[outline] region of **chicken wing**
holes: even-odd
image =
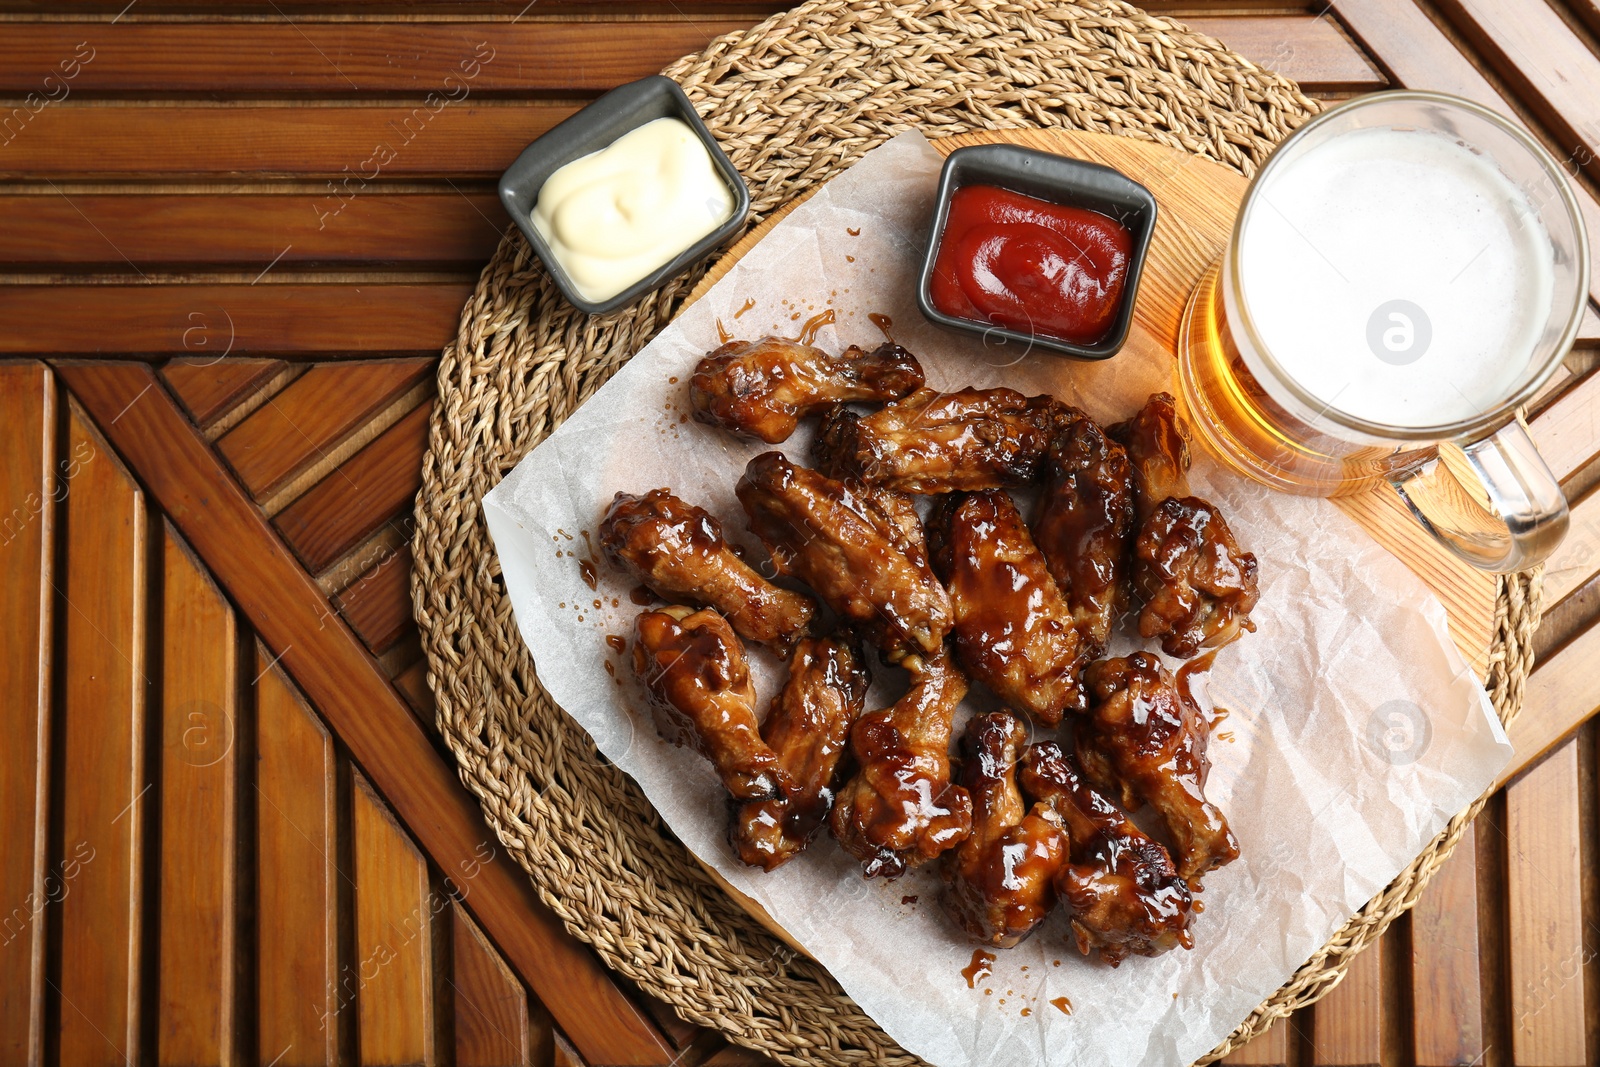
[[[770,336],[754,342],[732,340],[702,358],[690,381],[691,403],[697,420],[773,444],[786,440],[794,431],[800,418],[820,413],[834,403],[895,400],[923,387],[924,373],[913,355],[894,343],[886,343],[869,352],[853,345],[836,357],[815,347]]]
[[[1190,948],[1191,889],[1178,874],[1166,849],[1139,829],[1115,804],[1083,781],[1078,770],[1056,742],[1040,742],[1027,749],[1019,778],[1024,792],[1037,803],[1046,805],[1060,818],[1070,839],[1070,862],[1060,865],[1054,884],[1065,907],[1078,949],[1085,955],[1097,949],[1104,961],[1115,967],[1126,955],[1156,956],[1178,946]]]
[[[1045,462],[1045,483],[1032,532],[1053,577],[1071,609],[1072,617],[1090,658],[1104,654],[1114,620],[1125,607],[1128,536],[1133,520],[1131,476],[1127,454],[1121,446],[1107,438],[1098,425],[1080,410],[1063,405]]]
[[[848,853],[863,862],[866,876],[898,877],[907,868],[933,859],[966,838],[972,827],[972,799],[965,788],[951,783],[949,748],[955,711],[967,690],[966,680],[941,648],[927,657],[907,657],[906,663],[913,671],[912,686],[893,707],[864,714],[850,730],[850,748],[859,769],[840,791],[830,818],[831,831]]]
[[[1144,602],[1138,619],[1140,636],[1160,639],[1164,652],[1187,659],[1204,647],[1218,647],[1255,628],[1249,617],[1259,599],[1256,556],[1240,549],[1224,517],[1211,502],[1188,494],[1188,446],[1169,394],[1155,394],[1134,418],[1112,430],[1125,443],[1134,473],[1135,503],[1139,525],[1134,544],[1134,588]]]
[[[609,559],[644,582],[664,600],[716,608],[745,639],[785,647],[808,629],[817,606],[805,595],[773,585],[740,559],[724,540],[719,522],[704,510],[686,503],[663,487],[641,497],[618,492],[599,527],[600,541]]]
[[[1090,715],[1079,724],[1076,736],[1078,757],[1091,782],[1102,791],[1116,794],[1122,806],[1131,812],[1148,802],[1166,824],[1177,851],[1180,876],[1189,881],[1238,857],[1238,845],[1221,811],[1205,798],[1204,787],[1210,764],[1206,754],[1210,728],[1201,709],[1181,695],[1172,678],[1154,654],[1142,652],[1094,663],[1084,672],[1091,703]]]
[[[869,682],[859,651],[847,637],[802,638],[791,654],[787,684],[771,706],[760,731],[792,783],[781,797],[747,802],[735,812],[730,838],[745,864],[771,871],[801,852],[825,820],[834,801],[840,760],[846,749],[850,729],[862,711]]]
[[[930,524],[935,570],[945,582],[952,603],[954,645],[959,661],[969,676],[983,682],[1008,704],[1022,710],[1043,726],[1058,726],[1067,710],[1083,710],[1087,704],[1080,688],[1080,675],[1088,659],[1071,613],[1010,496],[1003,489],[943,497]]]
[[[806,582],[846,623],[860,627],[892,663],[912,653],[929,654],[940,648],[950,624],[950,599],[933,574],[925,555],[899,519],[886,516],[870,498],[813,470],[793,465],[780,453],[770,451],[751,460],[736,490],[755,534],[767,545],[778,571]]]
[[[1047,396],[1026,397],[1009,388],[959,390],[947,394],[926,387],[865,417],[838,406],[824,416],[813,450],[822,469],[839,478],[857,478],[898,491],[929,494],[1029,485],[1035,478],[1048,445],[1055,401]]]
[[[674,605],[638,615],[633,650],[634,671],[645,687],[661,736],[678,745],[689,744],[710,760],[730,794],[741,801],[775,797],[790,790],[790,782],[773,750],[761,737],[754,708],[755,696],[742,643],[724,618],[714,611]]]
[[[972,795],[972,834],[944,856],[943,865],[947,884],[944,902],[948,913],[973,941],[1008,948],[1025,939],[1048,914],[1056,898],[1054,879],[1067,856],[1067,839],[1056,811],[1047,804],[1036,804],[1030,812],[1016,784],[1017,765],[1028,735],[1024,726],[1012,713],[1001,711],[974,716],[964,733],[960,783]]]

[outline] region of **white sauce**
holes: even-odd
[[[678,118],[661,118],[642,125],[605,148],[561,166],[542,186],[531,221],[583,298],[597,303],[609,299],[673,259],[726,221],[734,210],[734,195],[715,167],[710,153],[690,126]]]

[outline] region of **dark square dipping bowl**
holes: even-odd
[[[678,84],[665,76],[652,76],[617,87],[533,141],[501,176],[498,188],[500,200],[552,276],[565,298],[581,311],[594,315],[611,312],[627,305],[681,273],[743,229],[750,202],[748,188]],[[648,122],[667,117],[679,118],[692,128],[708,150],[716,169],[734,194],[734,209],[725,223],[667,263],[607,301],[593,302],[583,298],[531,221],[531,215],[544,182],[561,167],[585,155],[602,150],[626,134]]]
[[[919,279],[918,304],[926,318],[943,326],[1021,344],[1025,352],[1035,346],[1084,360],[1104,360],[1115,354],[1125,342],[1131,324],[1140,277],[1155,225],[1158,205],[1148,189],[1110,167],[1013,145],[995,144],[960,148],[951,153],[943,166],[935,210]],[[1027,333],[985,321],[947,315],[933,305],[930,290],[937,254],[949,212],[951,195],[959,188],[971,185],[993,185],[1055,204],[1093,210],[1116,220],[1129,230],[1131,241],[1130,260],[1118,313],[1105,337],[1093,345],[1082,345],[1041,333]]]

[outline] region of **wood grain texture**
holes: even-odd
[[[376,412],[428,374],[432,361],[423,359],[315,365],[218,440],[215,445],[253,496],[260,500],[368,421]]]
[[[1479,1061],[1485,1052],[1482,1025],[1482,997],[1480,988],[1476,829],[1470,825],[1452,855],[1435,874],[1412,912],[1412,996],[1413,1004],[1412,1053],[1416,1067],[1447,1067]]]
[[[289,176],[332,179],[337,191],[329,196],[327,211],[336,211],[340,200],[354,199],[377,179],[413,178],[496,179],[530,141],[578,110],[569,104],[519,101],[491,104],[468,98],[453,105],[442,89],[417,103],[311,106],[256,104],[218,107],[195,104],[90,107],[67,103],[45,108],[13,131],[0,158],[0,179],[199,178]]]
[[[1384,1061],[1382,1036],[1384,981],[1382,962],[1383,939],[1355,956],[1340,984],[1316,1004],[1313,1017],[1312,1063],[1329,1067],[1390,1067]]]
[[[1492,83],[1456,47],[1413,0],[1334,0],[1331,10],[1366,50],[1378,58],[1399,87],[1442,91],[1466,98],[1506,116],[1516,116],[1516,109]],[[1580,183],[1573,187],[1586,222],[1592,258],[1600,258],[1600,202]],[[1591,276],[1590,298],[1600,302],[1600,276]],[[1557,150],[1554,154],[1559,158],[1567,153]]]
[[[56,367],[74,393],[111,428],[114,442],[247,619],[310,697],[366,774],[393,804],[396,814],[443,872],[469,887],[467,906],[590,1062],[623,1065],[662,1064],[673,1057],[663,1037],[609,979],[603,967],[539,903],[526,876],[502,855],[474,800],[436,751],[374,659],[339,618],[328,618],[326,598],[143,364],[67,362]]]
[[[1132,329],[1119,358],[1172,359],[1183,308],[1196,283],[1224,246],[1248,184],[1240,175],[1212,161],[1158,145],[1110,135],[1072,131],[1009,130],[971,133],[931,141],[942,155],[967,145],[1000,142],[1015,143],[1109,165],[1145,184],[1162,205],[1141,280]],[[1409,515],[1391,487],[1381,484],[1370,491],[1329,501],[1360,524],[1380,544],[1408,565],[1440,600],[1449,615],[1452,636],[1465,659],[1479,669],[1486,663],[1496,592],[1495,579],[1458,559],[1434,540]],[[795,205],[799,200],[765,218],[715,263],[682,306],[686,307],[705,293]]]
[[[0,568],[0,616],[6,620],[6,638],[0,644],[0,733],[8,742],[0,767],[0,903],[0,1063],[38,1062],[43,1056],[46,903],[57,880],[46,881],[52,710],[51,681],[55,576],[53,551],[57,505],[56,427],[57,413],[54,379],[41,363],[0,364],[0,446],[6,458],[0,470]]]
[[[335,598],[334,602],[355,631],[375,654],[380,654],[390,647],[413,625],[410,577],[413,560],[411,546],[407,544],[382,560]]]
[[[1497,778],[1497,786],[1503,785],[1553,749],[1565,739],[1600,707],[1600,627],[1590,627],[1548,659],[1537,665],[1526,686],[1522,712],[1506,731],[1515,749],[1515,756]]]
[[[225,90],[236,94],[377,96],[397,93],[420,98],[432,92],[479,95],[537,92],[594,93],[656,72],[681,56],[702,49],[716,36],[750,27],[754,18],[701,17],[683,21],[598,19],[568,22],[302,22],[162,24],[126,21],[113,28],[50,24],[12,26],[0,40],[0,92],[19,96],[45,87],[45,79],[67,84],[74,99],[101,94],[157,93],[163,95]],[[63,61],[75,75],[64,79]]]
[[[1565,393],[1530,424],[1531,435],[1541,454],[1557,477],[1565,481],[1600,456],[1600,373],[1590,373]]]
[[[60,929],[58,1049],[62,1062],[119,1067],[137,1052],[140,1032],[144,832],[148,780],[146,776],[146,628],[149,520],[142,493],[74,405],[69,413],[66,458],[78,464],[67,476],[64,505],[65,565],[57,611],[62,618],[60,736],[59,772],[72,787],[61,789],[59,853],[52,858],[52,874],[60,885],[54,910]]]
[[[1508,995],[1514,1058],[1518,1067],[1581,1067],[1587,1060],[1585,1001],[1585,945],[1580,848],[1581,823],[1577,742],[1572,740],[1507,787],[1508,889],[1510,968]]]
[[[241,844],[238,838],[238,636],[232,610],[170,526],[164,525],[161,550],[160,853],[157,1030],[159,1063],[175,1065],[237,1062],[240,1025],[237,978],[240,964],[238,868]]]
[[[161,373],[164,380],[198,425],[206,427],[251,391],[281,371],[288,364],[275,360],[234,357],[225,359],[206,357],[173,359],[163,365]]]
[[[337,769],[333,741],[316,716],[273,663],[273,653],[259,648],[253,662],[257,757],[255,779],[257,874],[257,909],[262,931],[257,939],[256,1020],[261,1061],[296,1067],[339,1062],[341,1017],[348,1000],[340,984],[339,922],[348,921],[339,904]]]
[[[361,1062],[376,1067],[439,1063],[432,946],[437,913],[448,907],[448,900],[431,892],[426,862],[365,779],[358,772],[354,776],[352,811],[355,894],[355,933]]]
[[[458,1067],[513,1067],[532,1064],[528,1000],[523,988],[464,910],[452,903],[448,913],[451,935],[454,973],[450,983],[454,1004],[455,1056]]]
[[[365,355],[434,355],[453,338],[461,307],[473,291],[470,280],[433,283],[353,283],[86,285],[0,285],[0,320],[8,325],[0,334],[0,354],[91,354],[107,357],[164,357],[179,353],[211,358],[230,355],[311,355],[334,359]]]
[[[1571,506],[1570,526],[1566,537],[1546,562],[1544,591],[1545,603],[1552,608],[1600,572],[1600,493],[1591,493]]]
[[[1230,1067],[1286,1067],[1291,1062],[1290,1055],[1292,1024],[1289,1019],[1279,1019],[1267,1031],[1225,1057],[1222,1062]]]
[[[331,190],[261,194],[182,193],[39,195],[0,196],[0,216],[8,222],[0,231],[0,262],[13,271],[107,270],[127,272],[130,261],[144,271],[239,269],[253,274],[275,260],[277,269],[404,267],[416,269],[478,267],[488,260],[510,221],[493,192],[472,186],[438,193],[391,193],[379,186],[343,201]]]
[[[1214,36],[1232,50],[1259,65],[1293,79],[1307,92],[1367,92],[1384,88],[1387,81],[1333,21],[1318,14],[1237,14],[1214,16],[1178,16],[1180,21],[1194,31]]]
[[[421,484],[421,465],[427,442],[427,422],[433,405],[426,403],[414,409],[335,472],[275,516],[274,524],[313,574],[319,573],[402,509],[408,509]]]

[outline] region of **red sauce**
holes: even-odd
[[[1117,221],[1091,210],[1050,203],[994,186],[976,185],[960,188],[952,195],[930,285],[933,305],[947,315],[1045,334],[1078,344],[1095,344],[1107,334],[1120,307],[1132,245],[1131,233]]]

